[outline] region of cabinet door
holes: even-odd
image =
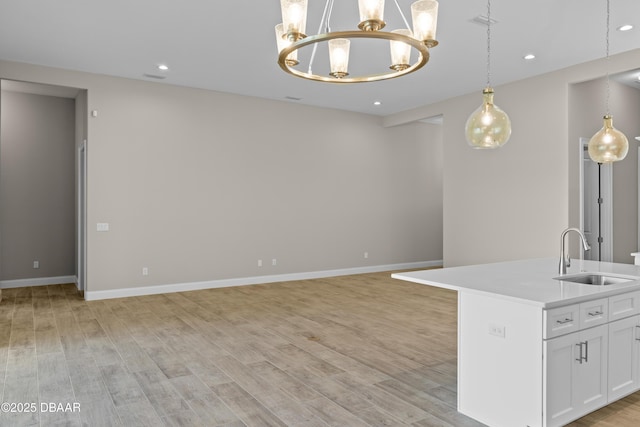
[[[574,366],[578,369],[573,386],[575,395],[578,400],[577,406],[581,408],[580,411],[585,414],[601,407],[607,403],[607,394],[608,386],[607,382],[608,352],[608,329],[606,324],[579,332],[582,355],[582,362]]]
[[[608,331],[607,325],[602,325],[597,327],[544,341],[545,372],[544,377],[544,393],[545,409],[544,414],[545,426],[550,427],[564,425],[591,411],[607,404],[607,371],[608,349],[607,337]]]
[[[574,419],[577,412],[573,388],[574,378],[578,371],[575,367],[577,363],[576,356],[579,352],[576,347],[580,343],[578,331],[570,334],[544,341],[543,348],[545,361],[544,372],[543,402],[545,402],[544,418],[546,427],[561,426]]]
[[[640,320],[640,316],[636,316],[609,323],[609,338],[608,401],[612,402],[622,397],[635,391],[639,388],[638,379],[638,366],[640,362],[639,351],[638,331]]]

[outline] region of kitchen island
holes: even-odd
[[[544,427],[561,426],[640,389],[640,266],[601,262],[573,260],[563,280],[558,280],[558,258],[546,258],[392,274],[394,278],[458,291],[458,411],[490,426],[501,427]],[[605,274],[621,282],[603,286],[575,283],[569,280],[585,272]]]

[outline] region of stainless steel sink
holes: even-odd
[[[575,275],[561,276],[554,279],[567,282],[572,282],[582,284],[591,285],[604,286],[622,283],[634,280],[635,279],[622,277],[612,276],[604,274],[590,273]]]

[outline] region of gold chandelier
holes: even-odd
[[[434,0],[420,0],[411,5],[413,32],[410,28],[397,0],[394,1],[406,27],[391,31],[381,31],[386,24],[383,18],[385,0],[358,0],[360,19],[357,30],[331,31],[329,25],[333,8],[334,0],[327,0],[321,20],[318,34],[306,36],[307,0],[281,0],[282,23],[275,26],[278,53],[278,63],[284,71],[297,77],[324,82],[346,83],[370,82],[394,78],[411,73],[423,67],[429,61],[429,49],[439,44],[435,38],[437,24],[438,2]],[[351,41],[356,39],[381,40],[388,40],[390,49],[390,63],[383,70],[377,69],[350,75],[349,70],[349,61]],[[329,71],[325,74],[319,74],[313,71],[313,64],[318,46],[326,43],[329,55]],[[307,46],[312,47],[307,71],[295,67],[300,64],[299,55]],[[417,59],[411,63],[412,49],[417,51]]]

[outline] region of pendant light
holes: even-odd
[[[610,9],[610,0],[606,0],[606,65],[607,69],[606,80],[606,113],[604,117],[604,126],[590,140],[588,144],[588,150],[590,158],[595,162],[600,163],[610,163],[622,160],[627,156],[629,145],[628,140],[624,134],[613,127],[612,117],[609,111],[610,86],[609,69],[609,41]]]
[[[471,114],[466,123],[465,127],[466,139],[471,147],[479,149],[492,149],[497,148],[503,145],[509,140],[511,133],[511,123],[508,115],[493,103],[494,91],[491,85],[490,61],[491,59],[491,0],[487,0],[487,85],[483,92],[483,104]]]

